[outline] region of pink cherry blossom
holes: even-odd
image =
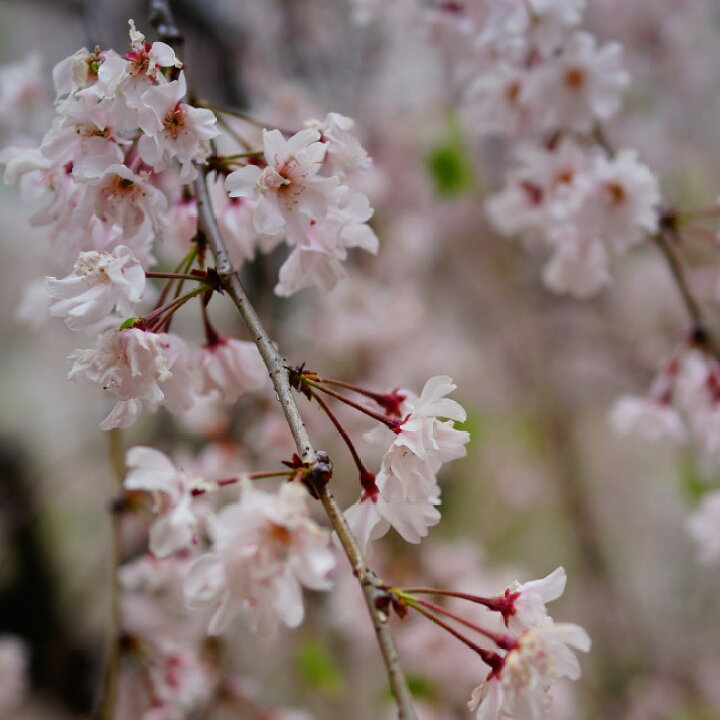
[[[235,616],[242,612],[249,614],[252,626],[261,633],[273,632],[280,621],[292,628],[298,626],[304,617],[301,586],[316,590],[327,590],[331,586],[327,576],[335,563],[334,555],[328,546],[329,533],[321,528],[310,518],[305,503],[307,493],[301,485],[285,483],[277,493],[267,493],[256,489],[247,479],[242,485],[240,501],[226,506],[219,514],[213,526],[214,546],[213,551],[198,558],[190,569],[184,589],[189,603],[194,608],[213,607],[215,611],[209,627],[210,634],[220,634]]]
[[[557,599],[563,594],[567,579],[566,573],[563,567],[559,567],[544,578],[523,583],[516,582],[506,590],[505,595],[512,598],[513,613],[508,616],[508,627],[514,632],[522,632],[552,624],[552,619],[548,616],[545,604]]]
[[[555,251],[543,269],[542,280],[549,289],[559,293],[567,293],[577,298],[583,299],[595,295],[612,281],[608,266],[609,260],[605,247],[598,238],[583,233],[572,228],[557,232]]]
[[[177,551],[187,547],[194,541],[198,522],[198,518],[192,507],[193,491],[210,491],[214,486],[201,477],[177,468],[168,457],[159,451],[148,447],[136,446],[127,451],[126,464],[130,471],[125,477],[124,486],[127,490],[144,490],[152,492],[155,498],[154,512],[158,517],[151,527],[149,545],[151,552],[158,557],[167,557]]]
[[[622,47],[616,43],[610,43],[598,49],[594,36],[584,32],[576,32],[565,44],[559,54],[547,60],[532,73],[523,88],[522,97],[524,101],[534,105],[542,100],[549,111],[544,123],[550,128],[568,127],[581,132],[589,132],[596,120],[607,120],[616,114],[619,108],[623,92],[630,80],[629,74],[622,68]]]
[[[418,543],[441,518],[436,506],[440,504],[440,491],[435,478],[443,463],[462,457],[466,454],[465,445],[469,440],[469,433],[454,428],[454,421],[464,421],[467,415],[460,404],[444,396],[457,388],[449,376],[435,376],[427,381],[419,398],[408,391],[402,391],[403,401],[400,409],[404,419],[395,430],[395,437],[383,458],[380,471],[375,478],[377,493],[364,492],[355,504],[344,512],[348,522],[364,548],[372,541],[384,535],[391,526],[408,542]],[[372,431],[373,440],[380,434]]]
[[[325,221],[311,225],[306,238],[298,243],[279,271],[279,281],[274,292],[280,296],[288,296],[303,288],[316,286],[325,291],[333,290],[338,281],[348,276],[342,263],[347,257],[347,249],[357,247],[376,255],[379,245],[378,238],[366,222],[372,217],[373,211],[366,196],[358,193],[354,195],[341,207],[331,208]]]
[[[319,131],[321,135],[321,141],[327,144],[327,151],[325,157],[325,161],[329,174],[344,177],[345,173],[355,169],[362,170],[369,170],[372,166],[372,162],[367,153],[353,132],[355,124],[354,119],[331,111],[322,121],[316,120],[310,120],[305,123],[306,127],[313,128]]]
[[[311,222],[324,220],[330,206],[338,200],[339,181],[337,177],[324,177],[318,174],[324,161],[328,145],[320,141],[320,134],[316,129],[308,128],[285,140],[279,130],[263,131],[264,157],[267,166],[261,170],[257,165],[247,165],[231,173],[226,180],[225,186],[231,197],[242,197],[258,200],[253,215],[255,230],[263,234],[274,235],[285,229],[295,242],[301,241],[306,235]]]
[[[134,328],[111,330],[100,336],[94,349],[74,351],[68,358],[74,362],[67,378],[71,380],[81,380],[99,385],[117,395],[118,399],[108,416],[101,422],[100,427],[105,430],[115,427],[128,427],[135,422],[143,410],[154,412],[162,404],[174,413],[183,412],[191,407],[194,401],[197,376],[191,362],[184,341],[176,335],[165,333],[153,333]]]
[[[260,389],[267,384],[268,378],[267,369],[254,343],[227,337],[217,337],[214,341],[204,346],[201,351],[199,365],[202,381],[201,394],[217,393],[224,402],[233,403],[243,394]]]
[[[203,707],[212,697],[218,682],[218,673],[207,657],[203,656],[202,651],[193,646],[179,643],[175,640],[163,639],[155,644],[149,657],[149,678],[152,688],[153,708],[143,716],[143,720],[153,720],[183,718]]]
[[[139,113],[139,124],[143,132],[138,143],[138,150],[143,160],[157,171],[165,170],[176,159],[180,164],[180,179],[185,182],[192,180],[198,174],[192,163],[205,161],[210,149],[210,141],[219,134],[214,113],[208,109],[191,107],[182,101],[186,94],[185,73],[181,72],[178,79],[169,83],[149,87],[142,95],[141,99],[143,106]]]

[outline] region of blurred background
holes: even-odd
[[[542,577],[561,564],[568,570],[568,590],[550,610],[554,618],[583,624],[595,642],[578,683],[558,690],[553,719],[708,720],[720,717],[720,623],[718,571],[700,566],[684,523],[703,491],[720,480],[686,453],[616,437],[606,417],[620,393],[641,394],[688,330],[683,308],[661,255],[650,244],[635,250],[614,269],[612,287],[591,302],[553,296],[539,282],[543,259],[534,248],[494,235],[484,216],[483,199],[502,186],[508,150],[500,140],[486,140],[458,109],[463,102],[447,78],[442,57],[396,1],[391,12],[359,24],[356,6],[335,0],[176,0],[172,4],[186,39],[183,60],[191,88],[213,102],[246,110],[270,126],[300,130],[305,120],[333,111],[351,116],[375,164],[363,187],[376,209],[372,224],[382,243],[377,258],[355,256],[349,277],[328,296],[311,289],[284,300],[271,293],[282,257],[272,252],[243,268],[249,291],[287,358],[319,372],[383,391],[402,386],[419,392],[428,376],[448,373],[459,386],[454,396],[468,409],[469,456],[448,466],[441,478],[443,520],[417,548],[392,535],[380,542],[373,563],[394,583],[443,586],[490,596],[512,581]],[[24,650],[0,650],[0,696],[11,697],[0,717],[45,720],[90,717],[97,701],[110,612],[111,508],[119,493],[108,436],[97,427],[110,406],[98,390],[66,382],[68,353],[91,344],[49,317],[41,296],[53,253],[44,228],[32,228],[16,187],[0,187],[0,330],[0,636],[22,640]],[[620,41],[633,79],[622,113],[606,129],[615,146],[635,148],[659,177],[667,202],[682,207],[709,206],[720,192],[720,93],[720,7],[713,1],[589,0],[586,26],[602,41]],[[385,718],[394,716],[379,657],[354,580],[342,566],[335,594],[308,596],[308,622],[267,642],[252,636],[237,621],[231,634],[207,649],[224,670],[216,697],[193,718]],[[1,144],[36,144],[52,120],[52,65],[84,46],[125,50],[129,17],[153,40],[144,2],[11,2],[0,1],[0,66],[36,61],[38,84],[27,91],[25,115],[0,109]],[[219,455],[232,467],[265,468],[290,455],[291,440],[270,392],[242,400],[232,411],[205,404],[185,416],[147,415],[116,442]],[[424,718],[465,718],[471,690],[485,676],[479,658],[419,618],[396,623],[400,652]],[[197,624],[186,618],[172,574],[151,588],[141,577],[149,513],[139,513],[123,522],[124,626],[128,633],[150,632],[169,617],[199,637]],[[357,498],[355,472],[346,450],[316,407],[304,407],[313,441],[335,459],[334,490],[345,508]],[[718,315],[716,249],[699,243],[687,247],[693,285],[712,319]],[[141,718],[148,704],[132,664],[123,667],[120,718]],[[246,338],[229,305],[215,298],[210,313],[225,332]],[[198,319],[189,313],[174,329],[199,338]],[[360,417],[337,410],[355,436],[369,428]],[[18,656],[28,660],[25,680],[17,672]]]

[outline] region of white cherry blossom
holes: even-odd
[[[471,700],[468,704],[471,710],[477,710],[476,720],[500,720],[504,718],[515,718],[519,720],[541,720],[549,715],[551,700],[549,691],[556,679],[564,677],[574,680],[580,676],[580,665],[572,649],[586,652],[590,649],[591,641],[584,629],[577,625],[566,623],[546,625],[518,636],[516,648],[509,651],[499,668],[492,669],[485,681],[473,691]]]
[[[92,251],[81,252],[70,274],[59,280],[53,277],[45,277],[49,294],[56,301],[50,308],[51,315],[65,318],[66,325],[74,330],[92,329],[101,325],[108,320],[113,309],[126,318],[133,314],[135,304],[140,301],[145,285],[145,271],[129,248],[119,244],[111,253]]]
[[[214,550],[198,558],[190,569],[184,591],[189,604],[196,608],[211,607],[215,609],[209,628],[210,634],[220,634],[235,616],[242,612],[249,614],[252,626],[261,633],[271,633],[281,621],[290,627],[298,627],[304,616],[302,586],[317,590],[330,589],[328,574],[335,564],[334,556],[329,546],[329,533],[321,528],[310,518],[305,504],[307,492],[302,485],[285,483],[277,493],[267,493],[256,489],[248,479],[242,482],[241,501],[225,506],[213,524]]]

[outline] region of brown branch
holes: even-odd
[[[205,168],[198,166],[198,178],[193,182],[198,211],[198,232],[204,235],[215,261],[222,285],[237,308],[263,358],[301,459],[312,466],[316,463],[316,453],[311,443],[290,385],[288,365],[269,336],[244,290],[238,273],[229,257],[209,196]],[[387,597],[386,586],[369,567],[342,513],[326,483],[318,483],[315,489],[363,591],[369,613],[386,668],[392,692],[397,703],[399,720],[417,720],[408,684],[400,666],[394,641],[388,625],[388,616],[378,607],[377,602]],[[151,20],[162,39],[176,47],[182,43],[182,35],[176,25],[167,0],[151,0]]]
[[[111,598],[110,625],[103,674],[103,686],[97,716],[99,720],[114,720],[116,712],[120,663],[120,641],[122,625],[122,617],[120,601],[120,590],[118,571],[122,561],[121,538],[121,523],[122,513],[112,510],[110,571],[112,575],[111,582]],[[110,468],[117,487],[122,489],[124,470],[123,448],[121,431],[116,428],[108,432],[108,456]]]
[[[715,339],[708,330],[703,310],[699,302],[695,297],[690,287],[684,263],[678,251],[681,239],[678,229],[671,223],[666,233],[661,231],[652,237],[665,259],[693,326],[693,339],[705,348],[720,362],[720,347]]]
[[[316,461],[316,453],[311,443],[290,385],[288,365],[268,335],[242,285],[239,276],[230,259],[218,226],[208,193],[206,178],[202,168],[198,168],[199,176],[194,185],[198,210],[198,228],[205,236],[216,263],[222,284],[241,315],[266,365],[301,459],[312,466]],[[416,720],[410,692],[398,659],[396,648],[389,628],[387,615],[377,607],[376,602],[386,596],[386,586],[369,567],[330,489],[326,484],[316,487],[320,501],[339,539],[354,573],[362,587],[368,610],[387,671],[392,692],[397,703],[399,720]]]

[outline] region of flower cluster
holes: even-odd
[[[551,148],[528,144],[518,152],[518,166],[511,172],[506,188],[487,199],[487,212],[497,230],[506,235],[520,234],[538,240],[551,249],[552,254],[543,271],[544,284],[550,289],[582,298],[594,295],[610,282],[610,258],[619,256],[657,230],[660,195],[657,181],[648,168],[638,160],[637,153],[627,149],[612,157],[597,147],[586,147],[571,139],[563,139]]]
[[[373,211],[366,196],[360,193],[352,193],[346,183],[349,171],[369,168],[369,157],[352,133],[353,120],[332,112],[323,121],[308,121],[307,128],[286,139],[279,130],[263,130],[263,161],[257,164],[248,164],[230,173],[224,184],[231,198],[241,198],[249,209],[256,242],[271,246],[285,238],[293,250],[281,268],[275,292],[282,296],[288,296],[303,288],[315,286],[327,291],[333,289],[338,281],[347,275],[342,264],[349,248],[358,247],[375,254],[378,248],[378,238],[366,223],[372,217]],[[252,249],[243,254],[252,256]],[[248,239],[242,242],[247,247]]]
[[[148,447],[134,447],[127,454],[126,462],[130,470],[123,483],[127,491],[141,490],[153,493],[155,518],[150,530],[150,551],[157,557],[166,558],[199,545],[203,534],[212,537],[212,551],[201,555],[184,570],[185,594],[190,607],[197,609],[208,607],[214,609],[208,632],[219,635],[239,612],[249,615],[254,628],[263,633],[271,633],[281,621],[292,627],[297,626],[303,618],[302,586],[317,590],[330,589],[328,575],[336,562],[329,546],[329,533],[321,528],[310,518],[305,503],[308,493],[299,482],[286,482],[276,494],[257,490],[246,472],[212,482],[195,472],[179,468],[163,453]],[[198,506],[198,497],[238,482],[241,489],[240,500],[226,504],[217,515],[206,505]],[[294,471],[275,473],[291,476]]]
[[[200,608],[211,607],[214,611],[209,628],[210,634],[220,634],[237,614],[243,612],[250,615],[252,627],[266,635],[276,629],[279,621],[290,627],[298,627],[304,616],[301,587],[327,591],[331,586],[327,576],[335,564],[334,555],[328,546],[330,535],[310,518],[305,503],[308,493],[301,484],[287,483],[275,494],[258,491],[248,479],[242,483],[241,500],[224,507],[212,523],[213,548],[210,553],[200,556],[189,569],[185,587],[186,596],[191,607]]]
[[[491,669],[484,681],[474,690],[469,705],[471,710],[477,709],[476,720],[499,720],[506,717],[540,720],[548,715],[551,702],[549,692],[555,680],[564,676],[576,681],[580,674],[580,666],[571,648],[587,652],[590,648],[590,639],[583,628],[571,623],[555,623],[548,615],[544,604],[560,597],[565,589],[566,577],[564,568],[560,567],[542,579],[521,584],[517,582],[496,598],[477,598],[477,602],[501,613],[515,639],[506,643],[508,652],[503,656],[493,653],[482,656]]]
[[[398,592],[399,597],[411,608],[433,621],[476,652],[490,669],[483,682],[474,689],[469,705],[471,710],[477,710],[476,720],[501,720],[505,718],[540,720],[547,717],[552,705],[551,691],[556,680],[565,677],[576,680],[580,674],[580,667],[573,650],[589,651],[590,640],[585,630],[578,625],[554,622],[547,612],[546,604],[560,597],[565,590],[566,576],[564,568],[560,567],[544,578],[524,583],[514,582],[499,596],[485,597],[442,589],[424,588]],[[465,629],[469,628],[494,643],[496,650],[483,648],[449,624],[458,623]],[[486,610],[479,622],[471,622],[458,613],[460,604],[467,608],[468,601]],[[450,602],[443,606],[423,599],[421,595],[439,595]],[[509,635],[492,630],[492,621],[501,617]]]
[[[476,720],[499,720],[510,717],[537,720],[547,717],[550,709],[549,692],[555,680],[565,677],[576,681],[580,675],[580,665],[572,649],[584,652],[589,651],[591,643],[589,637],[583,628],[571,623],[560,623],[543,626],[525,632],[511,645],[507,654],[492,662],[492,668],[484,682],[475,689],[468,705],[471,710],[477,710]]]
[[[549,289],[582,298],[594,295],[610,282],[610,261],[658,230],[660,195],[657,180],[632,150],[610,151],[600,125],[617,114],[630,77],[623,67],[621,46],[615,42],[600,46],[593,35],[580,29],[585,7],[585,0],[500,0],[490,3],[451,2],[421,13],[420,20],[425,24],[430,41],[438,47],[465,98],[463,110],[468,126],[476,134],[504,137],[514,143],[510,153],[515,163],[504,188],[487,199],[488,217],[499,233],[539,242],[551,252],[542,279]]]
[[[654,381],[647,397],[628,396],[618,399],[611,412],[611,422],[621,434],[630,434],[650,441],[670,443],[675,446],[690,444],[697,450],[708,468],[717,467],[720,462],[720,364],[702,347],[686,346],[666,363]]]
[[[567,677],[574,680],[580,676],[580,666],[571,648],[585,652],[590,649],[590,640],[585,630],[577,625],[568,623],[555,623],[548,615],[544,604],[562,596],[567,578],[563,567],[559,567],[545,578],[521,584],[516,582],[499,597],[477,600],[490,608],[500,612],[513,635],[507,644],[507,653],[503,656],[493,653],[484,655],[483,659],[492,667],[485,680],[473,692],[469,706],[471,710],[477,709],[476,720],[497,720],[508,717],[536,720],[547,717],[551,704],[549,692],[556,679]]]
[[[346,518],[365,549],[371,541],[382,537],[392,526],[407,542],[418,543],[441,518],[436,506],[440,504],[440,490],[435,476],[445,462],[463,457],[467,453],[464,446],[469,440],[469,433],[454,427],[454,422],[465,422],[466,414],[460,403],[445,397],[457,388],[449,376],[437,376],[427,380],[419,398],[409,391],[396,392],[399,400],[398,414],[402,419],[393,429],[395,438],[386,451],[374,484],[363,492],[357,503],[346,511]]]
[[[169,72],[182,66],[171,48],[163,42],[148,44],[131,22],[130,49],[123,57],[111,50],[91,52],[83,49],[56,65],[53,74],[56,93],[56,118],[37,148],[6,148],[1,157],[6,166],[5,179],[11,182],[22,177],[25,194],[45,202],[33,218],[34,225],[51,225],[57,253],[71,262],[80,251],[105,251],[109,235],[122,237],[122,243],[132,250],[140,261],[148,262],[153,235],[162,235],[165,226],[166,197],[155,185],[156,175],[178,161],[181,179],[187,181],[195,175],[194,162],[203,162],[210,151],[209,141],[218,135],[214,113],[193,107],[182,101],[186,93],[184,73],[170,81]]]

